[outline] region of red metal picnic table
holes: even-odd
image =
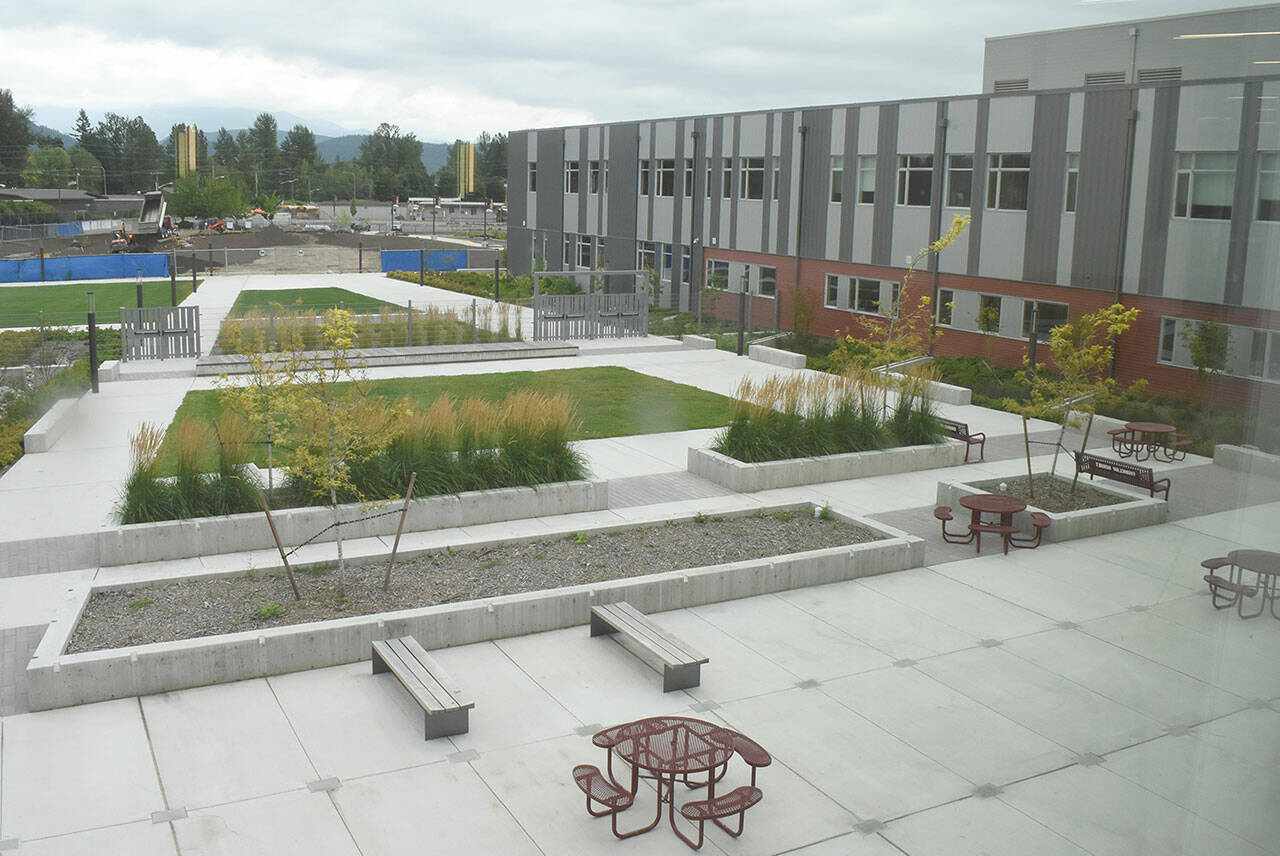
[[[1122,457],[1133,457],[1137,461],[1145,461],[1153,457],[1159,460],[1169,462],[1175,460],[1178,453],[1174,444],[1176,440],[1176,427],[1168,424],[1149,422],[1127,422],[1124,427],[1126,434],[1113,435],[1113,449]]]
[[[980,541],[982,532],[993,532],[1001,535],[1004,551],[1007,555],[1011,536],[1018,530],[1012,523],[1013,514],[1026,510],[1027,503],[1016,497],[999,494],[972,494],[960,498],[959,502],[962,506],[971,510],[970,532],[976,537],[976,550],[980,553]],[[982,513],[1000,514],[1000,524],[983,523]]]

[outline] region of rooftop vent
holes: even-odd
[[[1162,82],[1176,82],[1181,80],[1182,74],[1182,70],[1179,66],[1172,68],[1146,69],[1138,71],[1138,82],[1141,84],[1148,84]]]
[[[1012,80],[998,80],[994,82],[994,92],[999,93],[1005,92],[1026,91],[1029,89],[1029,79],[1014,79]]]
[[[1102,72],[1086,73],[1085,78],[1085,86],[1101,86],[1122,84],[1126,83],[1126,74],[1122,71],[1116,71],[1112,72]]]

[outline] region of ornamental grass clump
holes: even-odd
[[[728,426],[719,433],[712,448],[718,452],[745,462],[760,462],[873,450],[891,446],[940,442],[942,428],[933,413],[927,377],[888,380],[882,373],[853,368],[844,376],[819,374],[780,376],[776,375],[759,382],[745,378],[735,392],[735,406]],[[891,391],[895,392],[891,417],[885,418],[890,411]]]
[[[131,464],[118,507],[118,514],[122,523],[141,523],[174,519],[181,516],[180,509],[176,507],[174,492],[169,483],[156,478],[154,471],[157,454],[164,437],[164,431],[157,426],[144,422],[139,426],[138,431],[129,437],[131,457]]]

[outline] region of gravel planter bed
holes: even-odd
[[[1073,493],[1071,489],[1072,479],[1038,472],[1034,477],[1034,501],[1028,493],[1026,476],[1014,477],[969,483],[974,487],[991,493],[1017,497],[1042,510],[1057,513],[1114,505],[1127,501],[1124,497],[1092,487],[1087,479],[1077,483]]]
[[[294,601],[285,575],[279,572],[194,579],[94,592],[65,651],[69,654],[415,608],[507,594],[541,590],[879,540],[884,537],[855,524],[815,519],[805,514],[778,512],[754,516],[715,518],[490,547],[476,552],[447,550],[397,562],[389,593],[381,590],[385,563],[346,568],[345,597],[340,593],[335,569],[310,569],[297,574],[304,601]]]

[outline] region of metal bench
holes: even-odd
[[[734,837],[741,835],[745,822],[745,811],[763,799],[762,791],[753,785],[743,785],[724,795],[705,800],[690,802],[681,807],[681,814],[686,818],[698,824],[698,836],[696,844],[692,844],[693,849],[701,848],[704,838],[704,825],[707,820],[711,820],[722,829]],[[721,822],[721,818],[729,817],[737,814],[739,820],[735,830]]]
[[[591,607],[590,633],[592,637],[618,632],[625,641],[623,646],[651,664],[661,666],[664,692],[698,686],[700,682],[700,668],[708,659],[668,633],[625,601]]]
[[[425,716],[425,739],[467,733],[469,710],[475,706],[457,687],[455,682],[412,636],[394,639],[374,641],[372,645],[373,675],[389,671],[399,680],[423,709]]]
[[[1091,480],[1097,475],[1149,490],[1149,496],[1154,497],[1157,492],[1163,493],[1163,497],[1167,502],[1170,483],[1169,478],[1155,479],[1151,468],[1077,451],[1073,453],[1075,458],[1077,472],[1089,475]]]
[[[985,433],[971,433],[966,423],[960,422],[939,417],[939,421],[948,436],[966,442],[965,462],[968,462],[970,448],[976,445],[979,449],[979,460],[983,460],[985,451]]]

